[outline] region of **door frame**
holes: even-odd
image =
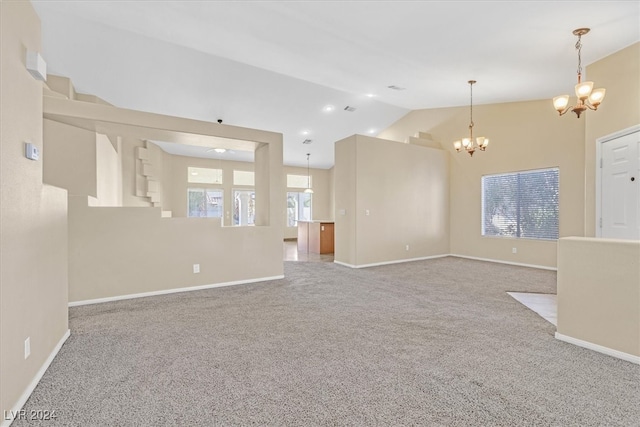
[[[595,184],[595,201],[596,205],[595,226],[595,237],[602,237],[602,227],[600,226],[601,216],[601,199],[602,195],[601,193],[602,167],[601,169],[602,161],[602,148],[603,144],[612,140],[620,138],[640,131],[640,124],[630,127],[596,139],[596,156],[595,169],[596,173]]]

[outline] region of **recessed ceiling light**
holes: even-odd
[[[365,95],[370,98],[374,98],[376,95],[372,93],[369,93]]]
[[[311,132],[308,130],[304,130],[300,133],[302,133],[302,135],[307,135]]]
[[[370,134],[374,134],[376,131],[376,129],[371,129],[367,132]]]
[[[336,108],[332,105],[326,105],[323,109],[323,111],[329,113],[329,112],[333,112],[335,109]]]

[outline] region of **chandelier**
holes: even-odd
[[[469,129],[469,137],[454,142],[453,145],[457,152],[462,151],[463,147],[472,157],[474,152],[478,149],[484,152],[490,140],[484,137],[477,137],[474,141],[473,134],[473,128],[474,124],[473,119],[473,91],[472,87],[477,81],[473,80],[468,81],[470,88],[470,123],[468,127]]]
[[[568,106],[569,102],[569,95],[564,95],[553,98],[553,103],[554,107],[558,112],[561,117],[570,110],[574,112],[578,118],[586,109],[597,110],[605,95],[605,88],[600,88],[593,90],[593,81],[582,82],[581,49],[582,48],[581,37],[589,32],[590,28],[580,28],[573,31],[573,34],[577,36],[578,40],[575,45],[578,55],[577,82],[575,88],[575,92],[578,99],[576,105],[572,107]]]

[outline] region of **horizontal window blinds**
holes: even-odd
[[[499,236],[536,239],[557,239],[559,234],[558,219],[559,175],[558,168],[546,169],[494,175],[482,176],[482,236]]]

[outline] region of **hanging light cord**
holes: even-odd
[[[308,167],[307,165],[308,179],[308,187],[306,188],[311,188],[310,185],[310,170],[309,161],[310,153],[307,153],[307,159]]]
[[[473,139],[473,125],[474,127],[473,118],[473,91],[472,86],[473,88],[473,83],[469,82],[470,84],[470,122],[469,126],[470,134],[470,143]]]

